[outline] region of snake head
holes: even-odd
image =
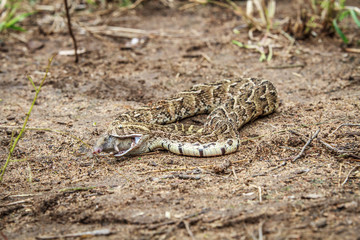
[[[101,152],[115,152],[114,157],[119,157],[127,155],[136,155],[144,153],[149,151],[147,146],[148,144],[149,134],[144,133],[144,127],[140,125],[138,127],[135,125],[128,126],[124,126],[120,124],[103,135],[99,138],[95,145],[93,149],[93,154],[97,154]]]

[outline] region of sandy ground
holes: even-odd
[[[335,36],[323,36],[296,42],[292,47],[283,37],[269,38],[275,46],[273,59],[269,63],[259,62],[259,52],[237,47],[231,41],[248,42],[247,29],[241,27],[243,22],[229,11],[209,5],[190,8],[186,10],[170,9],[158,3],[148,3],[133,10],[120,13],[104,12],[85,13],[80,11],[73,14],[74,27],[79,46],[86,49],[76,65],[72,56],[56,56],[28,123],[29,130],[19,142],[12,159],[21,160],[10,164],[0,185],[0,239],[31,239],[102,230],[96,239],[357,239],[360,235],[360,178],[359,166],[360,138],[359,126],[345,126],[335,131],[341,124],[360,124],[360,55],[343,51],[340,40]],[[195,84],[237,77],[263,77],[272,81],[279,91],[280,106],[276,113],[247,125],[240,131],[244,141],[237,153],[221,157],[207,158],[184,157],[161,151],[139,156],[116,159],[110,155],[89,157],[90,147],[118,114],[172,95]],[[48,58],[55,52],[72,49],[72,40],[68,37],[66,26],[59,15],[41,13],[25,21],[28,32],[5,38],[0,44],[0,165],[5,164],[12,132],[22,125],[35,93],[26,76],[28,73],[38,84],[43,76]],[[86,26],[104,25],[143,29],[127,38],[90,33]],[[303,156],[295,162],[291,161],[301,150],[308,140],[319,128],[319,134],[306,149]],[[295,6],[282,2],[279,6],[279,18],[285,17],[283,13]],[[140,43],[131,46],[131,37],[141,39]],[[359,38],[359,32],[349,30],[351,36]],[[329,143],[336,151],[332,151],[323,144]],[[233,28],[239,28],[240,34],[233,33]]]

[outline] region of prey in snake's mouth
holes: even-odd
[[[111,135],[107,134],[105,135],[104,135],[99,139],[95,145],[93,150],[93,154],[97,154],[101,152],[115,152],[114,156],[116,157],[120,157],[126,155],[138,154],[137,153],[139,148],[140,148],[144,138],[142,134],[132,134],[120,136],[118,135]]]

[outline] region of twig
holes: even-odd
[[[262,190],[260,186],[258,186],[258,188],[259,194],[258,192],[259,196],[259,201],[261,204],[262,200]]]
[[[232,172],[234,176],[234,177],[237,181],[238,178],[236,173],[235,170],[234,166],[232,166]]]
[[[345,126],[359,126],[360,128],[360,124],[344,123],[346,124],[342,124],[333,131],[333,132],[329,134],[329,136],[333,134],[341,128]]]
[[[304,145],[300,153],[296,156],[295,157],[292,161],[293,162],[294,162],[298,159],[301,158],[304,153],[305,150],[317,136],[320,131],[320,129],[318,129],[312,137],[311,136],[305,145]]]
[[[0,197],[0,200],[3,200],[11,196],[9,195],[11,194],[5,194],[5,195]]]
[[[106,236],[111,234],[111,231],[108,229],[98,229],[100,230],[95,230],[86,232],[82,232],[76,233],[53,236],[37,236],[36,239],[45,240],[55,239],[74,238],[82,238],[94,236],[101,236],[106,235]]]
[[[290,43],[291,48],[294,44],[296,40],[291,36],[283,30],[281,28],[280,33],[281,34],[286,38],[287,38],[288,42],[289,40],[291,44]]]
[[[75,63],[79,62],[78,61],[77,44],[75,37],[72,31],[71,22],[68,6],[67,0],[64,0],[65,7],[67,19],[69,33],[73,41],[75,53]]]
[[[0,181],[1,182],[3,178],[4,174],[12,156],[12,154],[18,142],[22,135],[25,131],[25,128],[30,117],[30,115],[37,99],[39,93],[44,83],[50,69],[51,63],[55,55],[53,55],[48,61],[48,63],[45,74],[39,86],[40,87],[36,87],[34,82],[33,81],[29,75],[28,78],[35,90],[35,95],[33,101],[27,114],[23,125],[21,130],[19,134],[14,141],[9,151],[8,157],[4,165],[1,170]]]
[[[265,67],[268,69],[285,69],[292,68],[305,67],[305,65],[303,64],[297,64],[293,65],[285,65],[273,66]]]
[[[243,225],[247,233],[252,239],[253,240],[257,240],[257,239],[253,232],[251,231],[250,230],[246,225],[244,222]]]
[[[341,182],[342,168],[343,164],[341,163],[340,162],[339,173],[338,179],[339,179],[338,184],[339,188],[341,186]]]
[[[185,220],[207,213],[210,210],[206,208],[204,208],[198,213],[193,214],[189,215],[186,216],[177,221],[174,221],[174,220],[162,223],[156,224],[155,227],[150,228],[150,229],[154,229],[159,227],[162,226],[167,225],[174,224],[173,226],[169,227],[164,236],[159,239],[168,239],[168,238],[173,231],[178,227],[179,227],[181,223],[183,223],[188,233],[193,240],[195,240],[195,238],[190,228],[188,221]]]
[[[30,198],[28,199],[22,200],[13,202],[6,204],[0,205],[0,207],[4,207],[16,205],[26,203],[32,202],[32,198]]]
[[[283,161],[284,162],[275,167],[269,170],[269,171],[273,171],[277,169],[286,165],[287,164],[287,160],[291,160],[290,159],[286,159]]]
[[[259,231],[258,229],[259,233],[259,240],[263,240],[263,229],[264,221],[262,220],[259,224]]]
[[[210,57],[206,54],[205,53],[201,53],[202,57],[207,61],[210,63],[212,63],[212,61]]]
[[[205,208],[199,212],[188,215],[187,215],[183,217],[178,221],[172,220],[155,224],[154,224],[151,226],[144,226],[151,230],[153,230],[166,225],[176,224],[176,225],[180,223],[185,220],[195,217],[199,216],[208,212],[211,209]]]
[[[168,228],[166,232],[165,231],[165,235],[158,239],[163,240],[168,239],[170,235],[178,226],[181,222],[182,221],[178,221],[176,224]]]
[[[195,238],[190,228],[188,221],[186,221],[184,220],[183,222],[188,233],[192,240],[195,240]]]
[[[171,178],[169,179],[177,178],[185,180],[197,180],[201,179],[201,176],[200,175],[196,175],[180,174],[174,174],[172,175],[166,175],[161,177],[161,179],[167,179]]]
[[[324,145],[326,147],[335,152],[340,153],[346,153],[342,150],[340,150],[323,141],[320,139],[317,140]]]
[[[360,159],[360,156],[353,154],[354,153],[350,151],[346,151],[338,149],[325,142],[320,139],[318,139],[319,142],[329,149],[335,152],[340,154],[344,154],[346,156],[356,158],[356,159]]]
[[[260,186],[252,185],[250,186],[254,187],[258,189],[259,201],[261,204],[262,200],[262,190]]]
[[[360,53],[360,49],[358,48],[345,48],[346,53],[347,52],[356,53]]]
[[[71,192],[86,191],[91,190],[97,187],[91,186],[89,187],[76,187],[64,188],[57,191],[62,192]]]
[[[10,195],[6,196],[10,198],[27,197],[31,197],[39,195],[42,195],[42,193],[38,193],[36,194],[24,194]]]
[[[348,174],[347,175],[346,179],[344,181],[341,185],[342,186],[348,181],[350,174],[358,168],[360,168],[360,165],[358,165],[356,166],[350,170]]]
[[[81,24],[79,25],[82,27],[87,31],[92,33],[105,35],[115,37],[134,38],[145,37],[145,36],[149,37],[153,37],[158,36],[158,37],[179,38],[195,38],[195,36],[188,36],[175,34],[171,33],[167,33],[158,31],[149,31],[140,29],[130,28],[111,26],[104,25],[98,26],[85,26]]]

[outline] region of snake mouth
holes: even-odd
[[[140,134],[131,134],[129,135],[120,136],[116,135],[111,135],[111,136],[116,138],[116,140],[114,144],[114,149],[117,153],[114,154],[115,157],[120,157],[126,155],[126,154],[131,153],[131,151],[139,147],[140,143],[141,138],[142,140],[142,135]],[[131,143],[129,148],[127,149],[121,150],[119,149],[119,145],[124,141],[129,140],[130,138]]]

